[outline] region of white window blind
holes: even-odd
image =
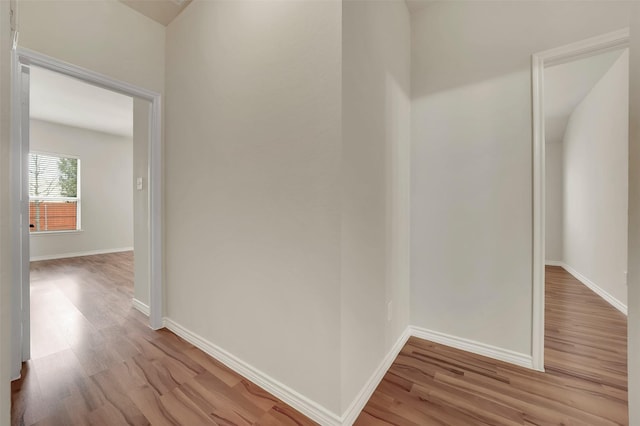
[[[31,232],[68,231],[80,229],[80,189],[79,184],[80,160],[76,158],[36,153],[29,153],[29,181],[30,227]]]

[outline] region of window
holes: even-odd
[[[48,154],[29,153],[29,201],[30,229],[31,233],[58,231],[72,231],[80,229],[80,189],[79,184],[80,162],[78,158]]]

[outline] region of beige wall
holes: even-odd
[[[30,151],[73,156],[80,158],[81,222],[82,232],[74,233],[32,234],[30,238],[30,254],[32,260],[60,257],[88,252],[129,249],[133,248],[133,176],[132,172],[133,156],[133,143],[131,138],[32,119],[30,127]]]
[[[531,354],[532,256],[532,203],[531,76],[530,72],[531,54],[629,26],[630,2],[551,2],[521,1],[470,2],[435,2],[412,16],[412,169],[411,319],[412,324],[525,354]]]
[[[20,30],[19,44],[21,46],[120,80],[162,93],[164,89],[164,70],[165,27],[146,17],[117,1],[107,0],[76,1],[72,0],[22,0],[20,4],[19,18]]]
[[[232,3],[195,2],[168,29],[167,115],[167,252],[168,314],[172,320],[199,334],[337,414],[345,411],[408,324],[409,55],[410,39],[408,11],[404,2],[240,2]],[[391,319],[387,321],[387,302],[394,302]],[[308,327],[316,330],[311,341],[306,337]],[[262,337],[276,326],[279,334]]]
[[[563,143],[550,143],[545,146],[545,255],[546,261],[563,261],[563,185]]]
[[[10,47],[9,2],[1,0],[0,5],[0,425],[5,426],[10,425],[10,383],[11,349],[11,244],[9,198],[10,120]]]
[[[409,190],[410,62],[410,39],[409,14],[404,1],[371,1],[349,0],[342,3],[342,112],[343,132],[342,151],[341,340],[342,411],[347,408],[409,323],[408,236]],[[387,304],[393,304],[390,320],[387,317]]]
[[[134,98],[133,103],[133,184],[134,244],[135,261],[134,266],[134,298],[148,306],[150,298],[150,271],[149,254],[150,249],[149,230],[149,164],[148,160],[149,144],[150,115],[151,105],[149,101]],[[143,179],[142,191],[137,189],[136,181],[139,176]]]
[[[337,414],[340,410],[340,207],[341,101],[340,80],[341,4],[337,1],[304,1],[290,2],[256,1],[217,2],[195,1],[167,28],[166,180],[166,288],[167,314],[171,319]]]
[[[637,361],[640,357],[640,4],[635,3],[631,12],[630,76],[629,157],[629,230],[628,253],[628,365],[629,372],[628,383],[628,394],[630,414],[629,425],[635,425],[640,424],[640,405],[634,402],[640,401],[640,365]]]
[[[624,305],[627,304],[626,272],[627,268],[628,202],[629,88],[629,56],[626,50],[597,83],[572,113],[568,123],[563,142],[564,203],[563,216],[563,261],[569,266]]]

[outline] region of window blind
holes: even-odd
[[[80,228],[79,174],[79,159],[70,157],[58,156],[49,154],[29,153],[29,188],[30,228],[31,232],[63,231],[76,230]]]

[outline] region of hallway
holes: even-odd
[[[147,318],[131,307],[133,260],[131,252],[32,263],[32,303],[33,359],[23,367],[23,379],[13,383],[13,425],[124,424],[212,424],[309,425],[313,423],[291,408],[168,331],[153,331],[146,326]],[[627,425],[626,356],[626,318],[559,267],[547,267],[545,373],[536,372],[415,338],[410,339],[355,423],[361,425],[398,425],[465,424],[508,425],[576,423],[595,425]]]
[[[411,337],[377,389],[356,423],[360,425],[478,425],[580,424],[599,425],[628,425],[627,402],[627,334],[626,317],[582,284],[561,267],[546,267],[545,374]]]

